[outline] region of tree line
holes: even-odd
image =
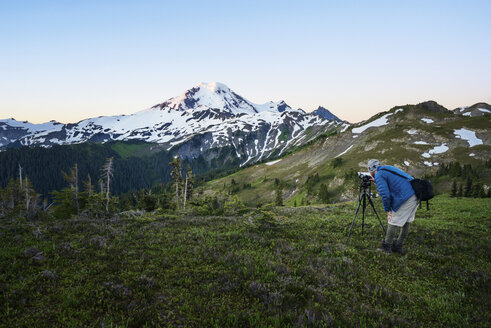
[[[52,213],[55,218],[68,218],[74,215],[81,215],[96,218],[109,217],[117,211],[136,209],[151,211],[157,208],[170,209],[184,209],[193,198],[196,181],[204,182],[202,178],[197,180],[190,165],[186,164],[186,169],[184,173],[180,156],[176,156],[169,164],[169,179],[173,181],[166,185],[162,184],[149,189],[143,189],[116,196],[113,191],[113,181],[118,174],[113,157],[107,158],[95,179],[89,172],[86,176],[81,175],[79,165],[75,164],[66,172],[61,170],[60,174],[65,182],[65,187],[60,190],[56,190],[51,193],[51,199],[44,197],[36,192],[28,176],[24,174],[25,170],[19,164],[17,179],[11,179],[5,188],[0,188],[0,217],[18,217],[35,218]],[[170,195],[175,191],[174,197]]]
[[[55,145],[49,148],[37,147],[23,147],[16,149],[10,149],[0,152],[0,187],[4,188],[9,184],[10,180],[18,178],[18,166],[21,165],[25,172],[29,173],[30,180],[35,190],[45,198],[52,199],[52,191],[64,189],[66,182],[60,171],[68,172],[76,163],[79,176],[84,178],[88,175],[95,177],[99,175],[100,168],[105,164],[105,160],[112,157],[114,170],[119,173],[112,178],[112,193],[119,195],[144,189],[148,190],[157,185],[170,183],[172,179],[171,175],[172,167],[168,165],[178,153],[178,150],[167,151],[163,150],[150,152],[137,156],[123,156],[116,150],[129,146],[147,148],[154,145],[139,141],[131,141],[129,142],[110,142],[102,144],[92,143],[69,145]],[[209,160],[202,155],[192,159],[182,158],[182,167],[189,166],[196,175],[208,180],[212,179],[235,170],[236,163],[227,158],[227,150],[222,149]]]

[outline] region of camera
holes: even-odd
[[[367,173],[359,172],[358,171],[358,175],[360,179],[362,179],[363,182],[366,183],[368,182],[369,183],[371,179],[371,175],[365,174]]]
[[[372,178],[371,175],[362,172],[358,172],[358,175],[360,179],[362,179],[361,187],[363,188],[367,188],[370,187]]]

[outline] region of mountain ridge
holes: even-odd
[[[483,116],[462,115],[449,110],[432,101],[413,105],[396,106],[387,111],[381,112],[364,121],[351,125],[341,125],[342,128],[335,133],[318,138],[314,143],[294,153],[267,163],[258,164],[239,171],[230,176],[211,181],[207,185],[208,192],[222,191],[237,194],[239,198],[251,205],[263,204],[274,201],[276,189],[281,188],[284,200],[288,205],[301,204],[317,200],[320,186],[325,185],[330,201],[345,201],[354,197],[360,182],[355,172],[365,172],[368,159],[377,158],[384,164],[394,165],[417,177],[434,174],[442,164],[448,165],[453,162],[480,167],[491,157],[491,117],[488,112]],[[491,170],[484,170],[480,177],[480,183],[491,189]],[[437,190],[449,190],[451,181],[441,181],[436,183]]]
[[[98,142],[136,140],[156,143],[166,150],[178,148],[180,156],[196,158],[200,154],[206,154],[209,160],[216,158],[222,147],[232,147],[234,151],[228,155],[231,161],[238,158],[241,165],[259,161],[265,158],[278,155],[311,140],[331,128],[335,128],[340,123],[297,109],[293,109],[283,101],[275,102],[271,101],[264,104],[254,104],[236,93],[222,83],[199,83],[199,84],[180,95],[141,111],[128,115],[104,116],[82,120],[76,123],[63,124],[55,122],[48,124],[34,125],[27,122],[23,124],[9,120],[0,120],[0,147],[40,146],[47,147],[54,145],[73,144],[87,142]]]

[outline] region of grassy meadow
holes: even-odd
[[[85,217],[74,217],[68,220],[45,219],[32,222],[17,218],[0,220],[0,327],[135,327],[172,326],[199,327],[328,327],[332,326],[385,327],[491,327],[491,289],[491,203],[489,199],[451,198],[443,194],[431,201],[431,210],[419,209],[407,241],[407,255],[386,254],[376,251],[382,238],[381,229],[372,211],[368,211],[365,234],[361,236],[360,217],[348,246],[344,243],[356,206],[355,202],[313,207],[265,207],[258,209],[243,209],[207,215],[198,207],[178,212],[125,212],[103,221]],[[379,199],[375,199],[377,209],[383,214]]]

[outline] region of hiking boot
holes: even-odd
[[[384,241],[386,240],[382,241],[381,247],[376,250],[379,251],[389,254],[392,252],[391,245],[389,245],[389,244]]]
[[[391,248],[392,252],[402,254],[400,255],[404,255],[406,254],[404,250],[403,249],[402,244],[394,243]]]

